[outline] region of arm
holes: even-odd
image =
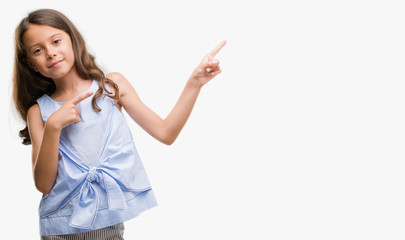
[[[79,116],[80,112],[75,106],[78,103],[84,99],[92,95],[92,93],[87,93],[74,98],[67,102],[59,109],[52,114],[48,119],[44,126],[40,111],[39,106],[36,104],[29,109],[27,115],[27,122],[32,144],[32,159],[33,175],[36,188],[42,193],[47,194],[50,192],[56,179],[58,166],[59,142],[61,129],[70,124],[79,122],[80,120]]]
[[[57,174],[58,162],[58,153],[60,130],[47,123],[44,125],[41,118],[39,106],[36,104],[29,109],[27,117],[28,126],[32,144],[32,159],[33,175],[36,188],[41,192],[45,194],[48,194],[53,186]]]
[[[125,110],[133,120],[152,136],[163,143],[170,145],[174,142],[188,119],[198,96],[202,86],[221,72],[218,60],[213,58],[226,43],[225,40],[206,56],[203,59],[199,66],[194,71],[188,80],[185,87],[180,96],[177,102],[167,117],[163,119],[146,106],[140,99],[135,90],[124,76],[118,73],[112,73],[107,76],[118,85],[120,94],[118,105],[123,106]]]

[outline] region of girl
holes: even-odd
[[[94,57],[88,53],[83,37],[68,18],[58,11],[47,9],[41,9],[30,13],[18,26],[15,35],[15,60],[13,82],[13,98],[17,110],[27,126],[19,132],[24,144],[32,144],[32,160],[33,174],[36,188],[44,194],[39,207],[40,223],[40,233],[43,239],[123,239],[123,222],[135,217],[143,211],[156,206],[156,201],[145,171],[140,160],[127,124],[121,112],[122,107],[134,121],[156,139],[166,144],[172,144],[175,140],[189,117],[200,90],[205,84],[221,72],[218,60],[213,58],[227,42],[222,42],[207,55],[192,73],[178,101],[168,116],[162,119],[142,103],[134,89],[125,77],[118,73],[105,74],[95,63]]]

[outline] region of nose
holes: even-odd
[[[55,49],[51,48],[53,47],[48,47],[46,50],[47,57],[48,59],[52,59],[56,56],[56,52]]]

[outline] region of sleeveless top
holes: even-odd
[[[133,141],[131,133],[124,116],[116,107],[112,98],[102,96],[97,101],[98,106],[103,110],[95,112],[92,107],[91,101],[92,97],[83,100],[75,106],[81,111],[79,123],[69,125],[61,130],[59,146],[58,169],[56,180],[50,193],[42,197],[39,208],[40,224],[40,232],[41,236],[69,234],[98,229],[120,223],[135,217],[144,211],[157,205],[150,183]],[[46,94],[37,100],[44,124],[50,116],[65,103],[56,102]],[[98,82],[94,79],[91,86],[86,92],[98,90]]]

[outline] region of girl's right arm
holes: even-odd
[[[93,93],[89,92],[78,96],[67,102],[50,116],[44,126],[43,122],[38,104],[33,105],[28,111],[27,116],[28,127],[32,144],[32,159],[33,175],[36,188],[41,192],[48,195],[53,186],[56,179],[58,166],[59,142],[61,130],[68,125],[79,122],[81,120],[79,116],[81,112],[75,107],[79,102],[92,95]]]
[[[58,165],[58,154],[60,130],[48,121],[44,126],[43,122],[38,104],[36,104],[28,110],[27,119],[32,146],[32,162],[34,182],[37,189],[44,194],[48,194],[52,188],[56,178]]]

